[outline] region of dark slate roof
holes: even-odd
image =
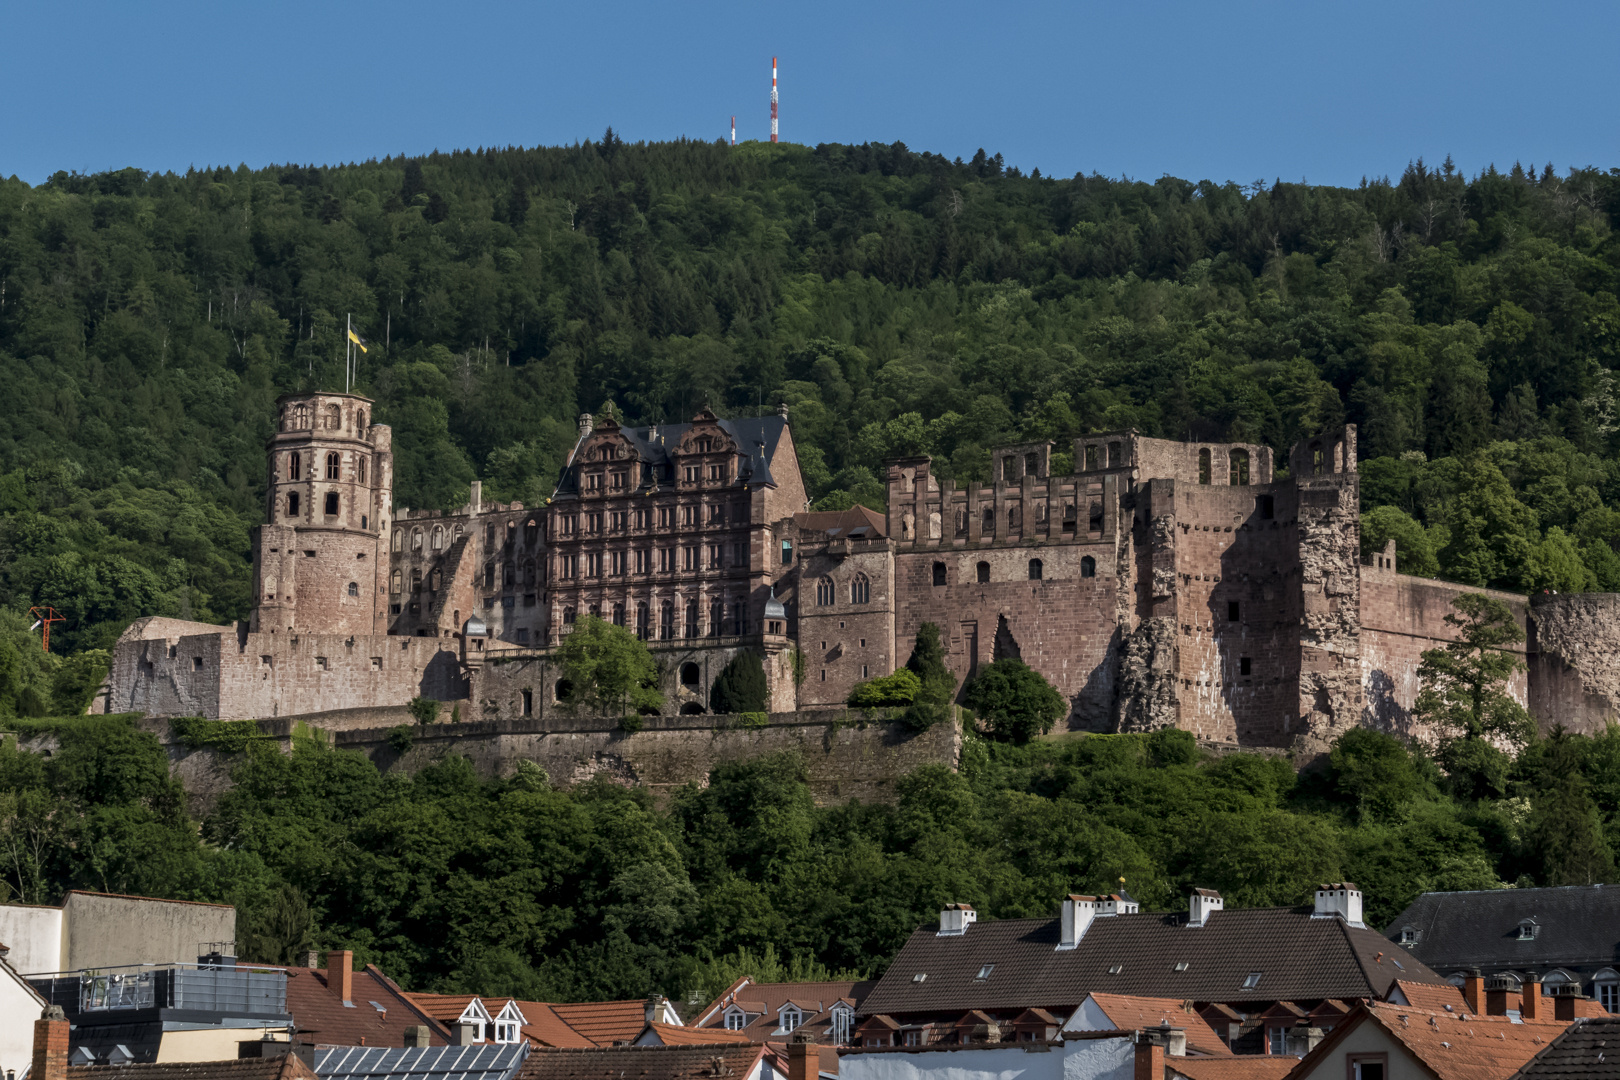
[[[1620,966],[1620,885],[1608,885],[1434,893],[1423,894],[1391,922],[1385,933],[1390,941],[1399,941],[1403,927],[1412,926],[1421,934],[1409,953],[1437,970],[1446,971],[1477,966],[1486,969],[1514,969],[1537,972],[1556,967],[1595,969],[1608,965]],[[1532,940],[1518,940],[1518,925],[1529,918],[1539,926]]]
[[[1620,1078],[1620,1017],[1604,1017],[1576,1021],[1520,1069],[1510,1080],[1591,1080]]]
[[[1441,977],[1387,942],[1375,930],[1351,927],[1336,918],[1312,918],[1312,908],[1225,909],[1201,927],[1187,927],[1187,915],[1146,913],[1097,917],[1074,950],[1058,951],[1059,919],[980,921],[958,936],[939,936],[931,926],[914,932],[861,1007],[861,1014],[949,1013],[972,1009],[1019,1010],[1030,1006],[1069,1011],[1092,992],[1225,1003],[1383,997],[1395,979],[1440,984]],[[1247,976],[1258,971],[1260,978],[1254,989],[1243,989]],[[987,980],[975,978],[986,964],[996,965]]]
[[[508,1080],[528,1057],[529,1047],[526,1042],[507,1045],[442,1046],[421,1048],[397,1048],[352,1046],[319,1048],[316,1053],[316,1072],[320,1080]]]
[[[776,482],[771,469],[783,433],[787,428],[787,419],[779,414],[756,417],[715,420],[716,425],[736,442],[739,455],[745,455],[748,460],[730,482],[734,484],[775,486]],[[639,462],[655,464],[659,483],[667,485],[674,480],[674,459],[670,451],[694,424],[678,423],[638,427],[620,426],[618,432],[635,451]],[[578,496],[578,462],[571,461],[564,469],[553,497]],[[637,476],[633,489],[643,485]]]

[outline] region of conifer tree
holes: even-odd
[[[710,697],[710,710],[717,713],[765,712],[768,704],[768,684],[760,657],[750,649],[736,655],[722,670],[712,686]]]
[[[922,730],[947,718],[951,701],[956,685],[955,677],[946,665],[939,627],[933,622],[924,622],[918,628],[913,651],[905,667],[918,677],[921,688],[905,718],[907,725],[917,730]]]

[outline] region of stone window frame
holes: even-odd
[[[862,572],[857,572],[850,584],[850,602],[854,605],[862,605],[870,603],[871,586],[869,577]]]

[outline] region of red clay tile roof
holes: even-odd
[[[68,1080],[195,1080],[316,1080],[316,1074],[295,1055],[289,1054],[280,1057],[194,1062],[137,1063],[116,1066],[106,1065],[71,1067],[67,1070]]]
[[[552,1005],[546,1003],[518,1001],[518,1007],[527,1022],[522,1029],[522,1033],[533,1045],[563,1048],[581,1048],[595,1045],[592,1041],[569,1025],[557,1014]]]
[[[1332,1059],[1340,1042],[1366,1022],[1378,1025],[1442,1080],[1505,1080],[1554,1040],[1566,1027],[1565,1021],[1512,1023],[1508,1018],[1428,1011],[1386,1002],[1362,1003],[1297,1065],[1291,1076],[1304,1078],[1326,1062],[1327,1075],[1335,1069]]]
[[[744,1032],[728,1031],[722,1028],[705,1028],[687,1027],[655,1022],[649,1026],[662,1045],[705,1045],[748,1044],[753,1042]]]
[[[1119,1031],[1159,1027],[1167,1022],[1170,1027],[1185,1029],[1189,1051],[1212,1056],[1231,1056],[1231,1050],[1207,1022],[1191,1008],[1191,1003],[1175,999],[1140,997],[1094,993],[1089,996]]]
[[[373,964],[352,973],[352,1007],[347,1007],[328,986],[326,970],[294,967],[287,968],[287,1010],[293,1017],[299,1041],[331,1045],[403,1047],[406,1028],[421,1025],[429,1026],[430,1045],[449,1045],[452,1041],[448,1028],[411,1002],[406,995]]]
[[[1167,1077],[1183,1077],[1187,1080],[1283,1080],[1300,1061],[1292,1056],[1230,1055],[1224,1058],[1213,1057],[1209,1058],[1187,1057],[1167,1058]]]
[[[539,1048],[533,1051],[517,1074],[516,1080],[620,1080],[624,1077],[634,1077],[638,1080],[747,1080],[765,1050],[762,1045],[733,1045],[665,1046],[615,1046],[584,1049]]]
[[[646,1028],[646,1001],[639,1000],[565,1004],[551,1004],[552,1011],[565,1024],[598,1046],[610,1046],[617,1042],[634,1040]],[[526,1003],[519,1001],[519,1007],[527,1017]]]
[[[959,1013],[974,1008],[1002,1011],[1038,1006],[1067,1012],[1092,991],[1230,1003],[1383,997],[1396,979],[1439,984],[1445,980],[1370,929],[1352,927],[1336,918],[1314,918],[1307,908],[1231,909],[1215,913],[1203,927],[1187,927],[1187,913],[1115,915],[1095,918],[1077,949],[1058,951],[1059,929],[1057,918],[979,921],[961,935],[941,936],[931,927],[919,929],[907,941],[860,1008],[863,1014]],[[985,964],[996,965],[989,980],[975,978]],[[1243,986],[1250,972],[1262,976],[1251,990]]]
[[[1450,1005],[1453,1012],[1467,1012],[1466,1002],[1460,989],[1448,983],[1436,984],[1415,983],[1398,979],[1389,993],[1391,997],[1397,989],[1411,1007],[1431,1011],[1444,1012]]]
[[[749,1021],[741,1030],[755,1042],[764,1042],[773,1037],[781,1038],[778,1016],[782,1006],[791,1002],[800,1006],[803,1015],[801,1025],[815,1030],[818,1043],[829,1041],[833,1006],[842,1000],[856,1009],[876,985],[875,981],[834,981],[791,983],[754,983],[745,976],[739,979],[695,1018],[690,1026],[706,1028],[725,1028],[725,1009],[734,1004],[748,1013]]]

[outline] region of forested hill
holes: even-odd
[[[636,423],[685,417],[704,403],[738,416],[789,403],[812,490],[829,505],[882,498],[872,473],[888,453],[928,451],[957,479],[984,478],[992,443],[1130,425],[1157,436],[1261,440],[1282,451],[1298,436],[1347,419],[1360,425],[1369,544],[1396,535],[1408,569],[1510,588],[1620,588],[1620,478],[1613,368],[1620,363],[1620,303],[1615,299],[1620,171],[1459,173],[1415,164],[1399,179],[1348,188],[1024,175],[981,153],[968,164],[894,146],[627,144],[608,135],[576,147],[466,152],[340,166],[55,176],[42,186],[0,182],[0,362],[11,408],[0,455],[0,602],[14,612],[48,601],[68,616],[55,632],[68,649],[105,646],[131,617],[156,611],[218,621],[247,613],[249,528],[261,518],[262,448],[280,392],[342,386],[345,315],[373,345],[360,363],[360,386],[396,433],[398,503],[424,507],[457,505],[476,476],[497,499],[543,497],[581,413],[613,406]],[[21,706],[0,687],[0,711]]]

